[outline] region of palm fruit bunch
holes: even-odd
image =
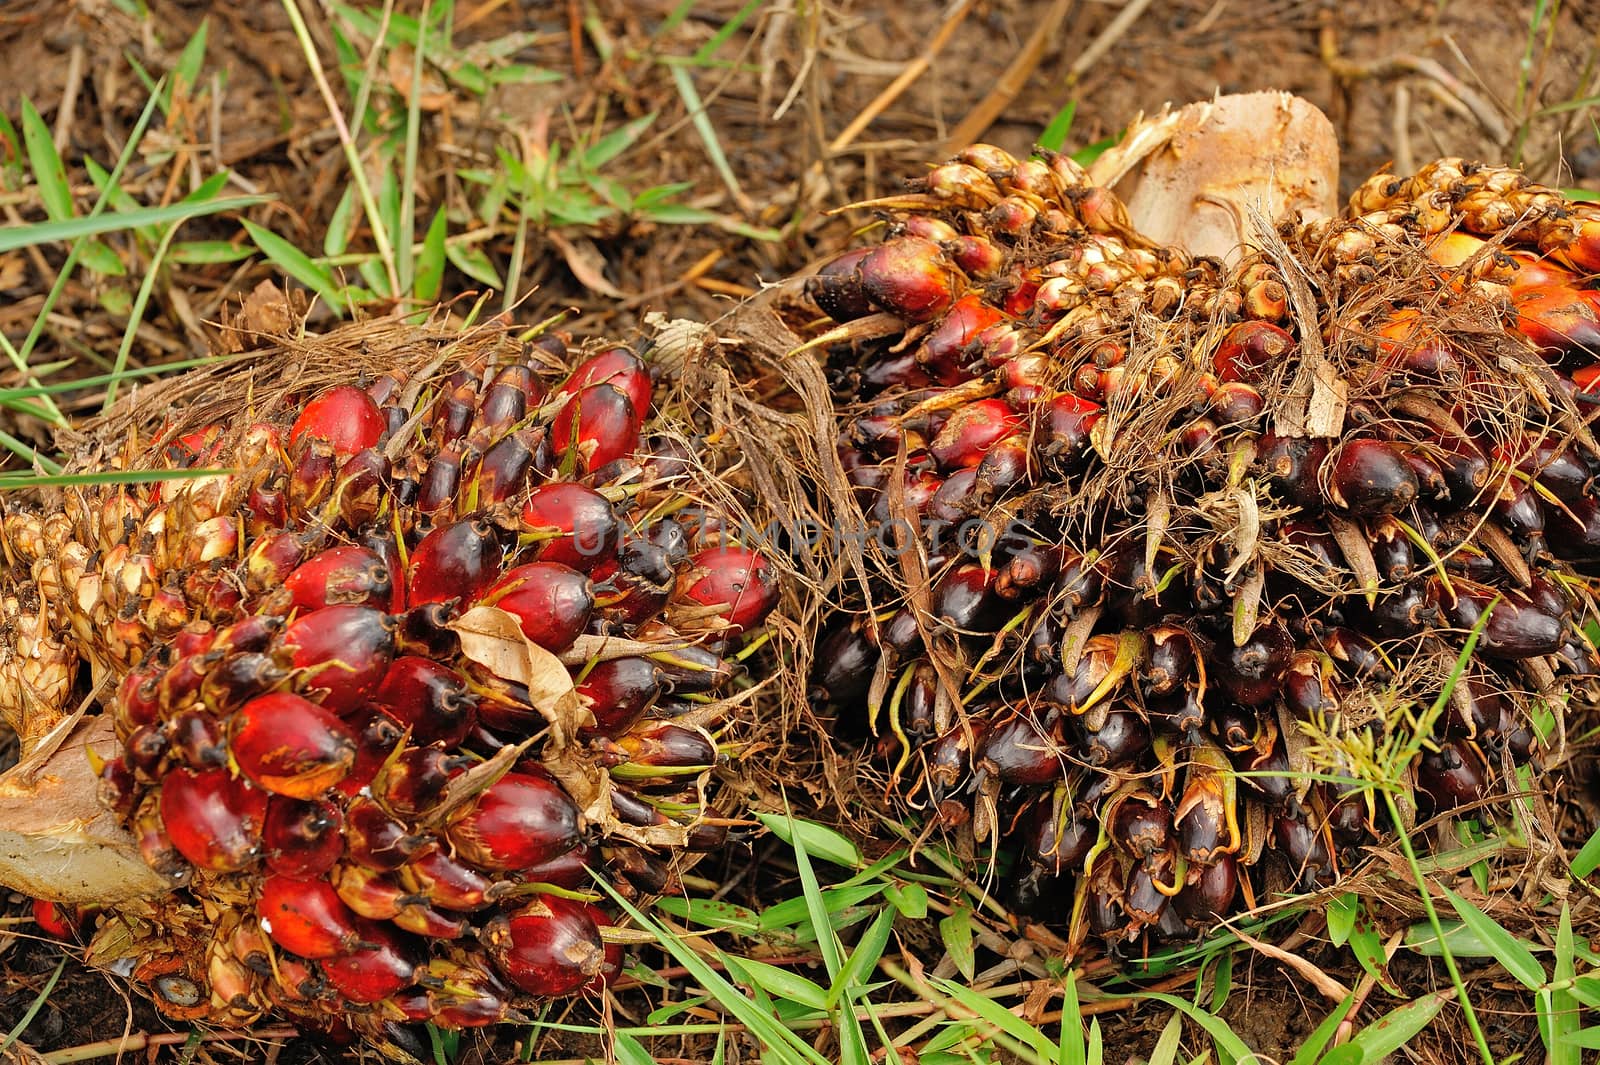
[[[1227,264],[1142,238],[1115,196],[1063,155],[1024,159],[978,144],[912,182],[907,192],[858,205],[879,210],[878,240],[822,265],[789,315],[806,348],[825,351],[840,410],[840,514],[858,507],[868,523],[867,579],[818,646],[810,697],[872,737],[885,788],[1004,875],[1014,910],[1062,919],[1074,949],[1093,936],[1124,953],[1183,938],[1280,890],[1328,887],[1394,831],[1480,801],[1540,755],[1534,710],[1593,703],[1597,654],[1581,631],[1600,554],[1600,450],[1589,431],[1589,388],[1600,373],[1600,212],[1506,170],[1441,161],[1408,181],[1384,174],[1360,188],[1345,218],[1283,222]],[[1377,757],[1419,721],[1422,733],[1397,827],[1362,787]]]
[[[540,1000],[600,989],[621,966],[610,904],[596,880],[636,897],[672,888],[684,856],[724,846],[732,820],[713,806],[711,770],[735,740],[728,689],[748,685],[731,656],[777,604],[775,572],[764,557],[729,540],[720,521],[692,516],[711,448],[652,416],[652,368],[620,345],[571,352],[557,335],[518,341],[500,325],[459,333],[388,324],[327,338],[333,352],[300,348],[275,380],[242,355],[187,388],[195,397],[141,444],[120,445],[92,466],[196,474],[152,483],[76,489],[50,504],[6,513],[3,531],[15,585],[37,592],[21,613],[48,631],[60,675],[41,687],[39,655],[12,655],[6,679],[37,692],[36,711],[75,687],[81,657],[111,714],[120,751],[104,752],[99,787],[171,894],[118,906],[102,920],[90,954],[134,976],[168,1015],[239,1025],[267,1012],[367,1035],[413,1021],[459,1029],[515,1019]],[[132,438],[126,418],[100,435],[115,442]]]

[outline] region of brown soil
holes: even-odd
[[[464,212],[471,206],[457,169],[494,164],[494,146],[571,143],[573,131],[603,130],[655,110],[660,116],[636,146],[607,170],[633,190],[686,181],[685,201],[743,223],[781,229],[781,240],[759,242],[713,226],[678,227],[627,218],[548,234],[534,225],[519,288],[538,291],[518,312],[526,322],[574,306],[573,330],[629,334],[647,309],[703,319],[726,312],[732,299],[828,255],[849,240],[848,223],[823,209],[899,188],[991,94],[1038,26],[1054,27],[1001,117],[978,135],[1022,154],[1065,103],[1078,101],[1070,149],[1111,137],[1135,115],[1219,93],[1282,88],[1305,96],[1332,116],[1343,140],[1345,191],[1379,166],[1453,153],[1492,161],[1524,159],[1535,176],[1570,186],[1600,182],[1600,151],[1586,109],[1540,116],[1537,110],[1595,93],[1600,7],[1564,4],[1548,50],[1536,42],[1523,91],[1517,87],[1533,4],[1476,0],[1358,5],[1289,0],[1188,0],[1152,5],[1094,61],[1077,62],[1123,8],[1103,0],[995,0],[947,4],[769,3],[714,54],[722,65],[689,68],[738,187],[732,192],[714,170],[663,57],[692,55],[744,6],[740,0],[699,0],[681,24],[661,30],[677,0],[526,4],[457,0],[457,47],[532,31],[518,59],[562,74],[552,85],[506,86],[482,101],[456,91],[425,110],[418,219],[442,203]],[[244,188],[277,195],[248,216],[314,253],[348,179],[343,153],[280,5],[148,0],[148,19],[115,0],[17,0],[0,12],[0,112],[16,122],[25,95],[58,131],[82,211],[93,196],[79,160],[86,154],[109,166],[147,97],[132,63],[156,76],[171,69],[191,32],[209,18],[205,100],[157,121],[124,186],[142,203],[161,203],[188,192],[188,175],[232,167]],[[225,307],[273,272],[267,266],[200,265],[168,268],[132,352],[136,363],[202,354]],[[172,1030],[118,981],[71,965],[21,1040],[42,1052],[135,1033]],[[1225,1015],[1260,1052],[1284,1057],[1329,1005],[1264,958],[1241,965]],[[34,361],[74,358],[86,375],[114,356],[125,321],[102,307],[108,289],[137,287],[142,257],[127,278],[87,279],[82,269],[67,288]],[[63,256],[54,250],[0,253],[0,330],[18,342],[31,326]],[[61,958],[56,946],[0,932],[0,1034],[12,1028]],[[912,84],[838,152],[826,148],[932,42],[951,11],[965,11],[964,22]],[[1111,1059],[1151,1048],[1166,1014],[1143,1007],[1103,1016]],[[739,880],[735,901],[772,891],[775,875],[733,855],[701,875]],[[1419,1052],[1430,1062],[1468,1061],[1453,1006]],[[0,203],[12,223],[44,216],[14,170],[0,170]],[[1525,1049],[1532,1023],[1509,1012],[1489,1020],[1495,1042]],[[459,1061],[507,1060],[515,1032],[492,1043],[466,1038]],[[297,1038],[275,1061],[345,1060],[345,1052]],[[231,218],[189,223],[183,238],[243,239]],[[601,1049],[549,1036],[535,1050],[544,1057],[600,1056]],[[511,258],[515,226],[501,225],[483,247],[502,268]],[[1409,992],[1441,986],[1443,975],[1419,964],[1397,976]],[[333,47],[322,5],[302,3],[325,61]],[[1360,978],[1347,954],[1328,950],[1313,958],[1349,984]],[[575,38],[569,16],[588,9],[599,32]],[[39,427],[2,415],[0,429],[41,440]],[[633,992],[621,1000],[639,1018],[660,999]],[[671,1045],[659,1053],[692,1059],[709,1048]],[[452,270],[446,295],[476,287]],[[63,404],[70,411],[99,401],[91,392]],[[395,109],[398,96],[376,93],[373,107]],[[0,916],[19,917],[27,906],[13,897]],[[133,247],[117,236],[107,241],[131,258]]]

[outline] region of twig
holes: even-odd
[[[828,153],[833,154],[841,152],[850,144],[915,81],[925,72],[975,6],[975,0],[958,0],[923,53],[909,62],[896,78],[871,101],[828,146]]]
[[[75,42],[71,48],[63,92],[51,138],[58,153],[63,151],[69,138],[76,107],[77,98],[83,81],[86,51],[81,42]]]
[[[317,50],[296,0],[281,0],[284,6],[347,159],[355,183],[391,290],[397,297],[401,294],[394,252],[355,145],[353,137],[328,81]]]
[[[1026,81],[1040,63],[1046,49],[1076,0],[1056,0],[1040,20],[1016,57],[998,79],[994,88],[961,121],[945,142],[945,151],[956,150],[978,139],[993,123],[1020,92]],[[1104,37],[1121,24],[1123,29],[1132,21],[1126,17],[1131,10],[1135,18],[1149,4],[1150,0],[1132,0],[1100,37]],[[1080,58],[1080,62],[1087,56],[1093,63],[1092,51],[1099,43],[1098,39]],[[1071,81],[1076,81],[1076,73],[1069,75]]]
[[[193,1039],[201,1043],[234,1042],[244,1040],[265,1040],[293,1038],[299,1034],[296,1028],[289,1026],[278,1026],[251,1030],[213,1032],[196,1035],[188,1032],[152,1034],[143,1032],[54,1051],[42,1055],[40,1059],[48,1065],[63,1065],[160,1047],[184,1045]]]

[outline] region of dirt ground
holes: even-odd
[[[892,190],[962,134],[1023,154],[1066,104],[1076,102],[1068,149],[1112,138],[1134,115],[1223,93],[1282,88],[1304,96],[1332,117],[1343,141],[1343,190],[1390,162],[1402,171],[1440,155],[1523,162],[1536,177],[1566,186],[1600,188],[1600,144],[1588,108],[1560,106],[1600,93],[1600,5],[1562,4],[1554,25],[1529,38],[1534,4],[1484,0],[1340,4],[1301,0],[1177,0],[1161,4],[1099,0],[955,0],[940,4],[769,1],[718,46],[718,31],[745,6],[735,0],[698,0],[675,25],[664,25],[678,2],[457,0],[453,44],[460,50],[526,32],[515,58],[561,75],[549,84],[506,84],[484,96],[442,90],[425,103],[418,219],[440,204],[465,215],[472,199],[459,171],[494,164],[496,146],[535,151],[576,141],[653,112],[656,121],[607,171],[633,189],[685,182],[684,202],[719,215],[723,223],[680,227],[631,216],[531,233],[519,288],[536,292],[518,312],[529,323],[570,306],[572,330],[626,336],[649,309],[700,319],[722,314],[733,300],[842,248],[851,232],[825,209]],[[344,155],[281,5],[184,0],[15,0],[0,7],[0,112],[16,122],[25,95],[52,126],[83,204],[91,189],[78,160],[86,153],[109,166],[148,96],[137,71],[168,72],[203,19],[210,25],[206,65],[191,106],[159,120],[124,184],[141,203],[164,202],[183,192],[181,176],[231,168],[235,188],[277,197],[248,216],[315,253],[348,180]],[[199,264],[168,267],[133,349],[136,363],[204,353],[210,323],[272,271],[267,265]],[[116,980],[71,966],[21,1040],[40,1053],[168,1027]],[[106,308],[107,289],[138,284],[131,278],[75,278],[57,306],[35,360],[75,359],[87,374],[114,354],[124,322]],[[1225,1015],[1267,1054],[1293,1046],[1328,1006],[1259,959]],[[55,969],[61,955],[16,924],[0,927],[0,1034],[12,1028]],[[0,253],[0,330],[18,341],[33,323],[61,258],[54,249]],[[1132,1010],[1102,1019],[1120,1048],[1148,1050],[1160,1025]],[[672,71],[687,69],[728,165],[719,175]],[[344,1051],[299,1038],[282,1051],[238,1050],[248,1060],[344,1060]],[[42,218],[39,201],[6,177],[0,207],[10,224]],[[301,3],[324,61],[334,51],[327,4]],[[216,218],[192,224],[185,239],[240,240],[235,221]],[[1425,1061],[1468,1061],[1468,1049],[1440,1035],[1422,1041]],[[482,247],[502,267],[512,257],[512,227],[501,226]],[[1529,1033],[1528,1018],[1506,1017],[1491,1025],[1508,1049]],[[1439,974],[1419,969],[1398,975],[1409,991],[1437,985]],[[921,56],[927,68],[892,98],[884,94]],[[489,1060],[505,1042],[468,1046],[460,1061]],[[374,92],[373,108],[404,111],[402,94]],[[28,439],[39,428],[5,415],[0,427]],[[599,1049],[540,1045],[538,1053],[568,1058]],[[674,67],[668,60],[712,48],[711,62]],[[478,287],[451,270],[445,296]],[[234,1049],[212,1046],[197,1055],[223,1061]],[[753,226],[773,230],[772,240],[740,235]],[[0,912],[14,918],[27,908],[14,898]],[[1449,1009],[1437,1032],[1460,1030]]]

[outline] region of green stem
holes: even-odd
[[[1443,960],[1459,999],[1468,1025],[1485,1065],[1495,1065],[1495,1061],[1470,1000],[1467,989],[1447,940],[1407,831],[1405,830],[1392,790],[1384,789],[1383,794],[1386,807],[1392,822],[1398,829],[1397,836],[1416,884],[1429,923],[1437,939]]]

